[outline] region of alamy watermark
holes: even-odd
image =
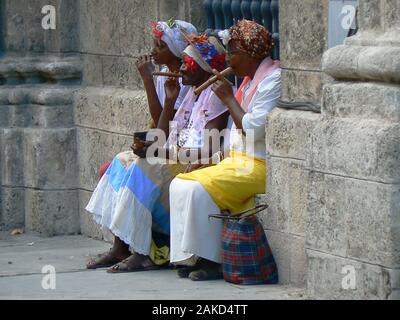
[[[56,10],[54,6],[50,5],[46,5],[42,7],[41,12],[42,14],[46,14],[45,15],[42,19],[42,28],[45,30],[55,30],[56,28]]]
[[[350,265],[345,265],[347,266],[343,266],[342,269],[341,274],[342,274],[346,275],[342,278],[342,289],[347,290],[355,290],[356,288],[356,271],[354,266]]]
[[[41,284],[42,288],[45,290],[55,290],[56,288],[56,271],[54,266],[50,265],[46,265],[42,267],[41,273],[44,274],[45,274],[42,279]]]
[[[357,11],[355,6],[351,5],[344,5],[342,9],[341,14],[345,16],[342,17],[341,24],[341,25],[344,30],[355,29],[356,27],[356,13]]]

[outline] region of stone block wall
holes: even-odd
[[[271,113],[267,120],[266,132],[267,148],[270,154],[267,163],[267,193],[264,200],[270,205],[262,217],[268,238],[279,268],[280,282],[284,284],[290,283],[299,286],[306,286],[308,263],[306,252],[307,215],[307,198],[311,187],[310,180],[310,157],[312,149],[312,132],[321,120],[321,115],[310,111],[286,110],[278,108]],[[321,106],[322,90],[323,84],[327,77],[322,73],[321,64],[322,55],[327,48],[328,26],[328,0],[311,0],[299,1],[281,0],[279,4],[282,77],[282,100],[286,102],[310,102],[316,105]]]
[[[392,18],[400,13],[400,4],[396,1],[386,0],[376,1],[362,0],[360,4],[359,18],[360,29],[357,35],[346,40],[345,44],[328,50],[322,58],[322,69],[336,81],[325,85],[322,98],[322,119],[312,132],[312,148],[310,158],[311,187],[308,197],[308,210],[306,244],[308,260],[307,285],[309,296],[332,299],[399,299],[400,221],[399,165],[400,161],[399,93],[399,21]],[[352,277],[352,286],[346,286],[347,277]]]
[[[134,62],[137,56],[151,52],[150,21],[173,18],[195,21],[196,25],[204,26],[200,2],[191,0],[179,1],[156,0],[152,1],[126,0],[113,1],[77,0],[2,0],[0,5],[2,20],[0,48],[3,54],[0,63],[0,177],[1,181],[0,212],[0,229],[10,229],[24,226],[29,230],[38,231],[44,235],[68,234],[81,232],[86,235],[101,238],[107,235],[92,222],[84,212],[85,205],[98,180],[98,169],[101,164],[112,159],[115,154],[130,147],[134,131],[147,129],[149,121],[146,98]],[[41,11],[45,5],[54,5],[56,16],[56,30],[43,30],[41,23],[44,16]]]
[[[317,105],[321,105],[322,87],[324,82],[327,81],[326,77],[321,71],[321,61],[322,55],[328,47],[328,16],[329,0],[304,0],[300,1],[280,0],[279,5],[281,59],[283,71],[282,74],[282,80],[284,84],[282,92],[282,100],[289,102],[311,102]]]

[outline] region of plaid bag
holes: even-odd
[[[225,280],[232,283],[245,285],[264,284],[274,284],[278,283],[278,272],[277,267],[263,228],[260,222],[254,214],[265,209],[267,205],[261,205],[244,212],[237,216],[223,215],[211,215],[210,217],[225,219],[222,234],[222,253],[223,275]]]

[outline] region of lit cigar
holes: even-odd
[[[196,95],[200,94],[200,93],[211,85],[218,80],[218,75],[214,75],[205,82],[202,85],[195,89],[195,91],[194,91]],[[229,75],[232,73],[232,69],[233,68],[229,67],[224,70],[220,72],[220,75],[224,77]]]
[[[153,72],[153,76],[159,76],[174,77],[182,77],[182,74],[178,74],[170,72]]]

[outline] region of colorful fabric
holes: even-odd
[[[222,46],[220,48],[214,40],[214,42],[206,35],[199,36],[188,37],[188,41],[190,41],[190,46],[189,44],[183,52],[192,59],[206,72],[213,73],[213,69],[220,71],[224,70],[225,64],[225,60],[226,56]],[[195,68],[191,60],[186,58],[185,62],[191,69]]]
[[[156,38],[161,40],[165,42],[172,53],[176,56],[180,58],[182,57],[182,51],[187,47],[187,42],[185,38],[185,34],[197,34],[197,29],[190,23],[180,20],[175,20],[171,19],[166,22],[161,21],[157,22],[153,22],[151,26],[153,34]]]
[[[246,52],[251,56],[256,59],[263,59],[270,55],[271,49],[273,45],[272,36],[270,32],[264,27],[256,22],[244,19],[239,21],[233,26],[229,30],[229,37],[228,42],[233,41],[237,42],[238,48]]]
[[[223,275],[225,280],[232,283],[244,285],[265,284],[278,284],[278,270],[270,247],[263,228],[257,217],[254,216],[240,220],[229,220],[225,222],[222,231],[222,255]]]
[[[255,202],[254,194],[265,194],[266,178],[266,161],[247,156],[243,153],[233,152],[230,157],[226,158],[217,165],[208,167],[203,169],[184,174],[179,174],[177,178],[188,180],[194,180],[200,182],[221,210],[228,210],[233,214],[238,213],[254,206]]]
[[[151,247],[152,230],[168,235],[170,231],[169,206],[169,185],[171,181],[177,174],[185,171],[187,166],[182,164],[151,164],[145,159],[140,159],[130,150],[117,155],[99,182],[86,208],[89,212],[93,213],[97,223],[109,229],[116,236],[129,245],[130,249],[140,254],[149,255]]]

